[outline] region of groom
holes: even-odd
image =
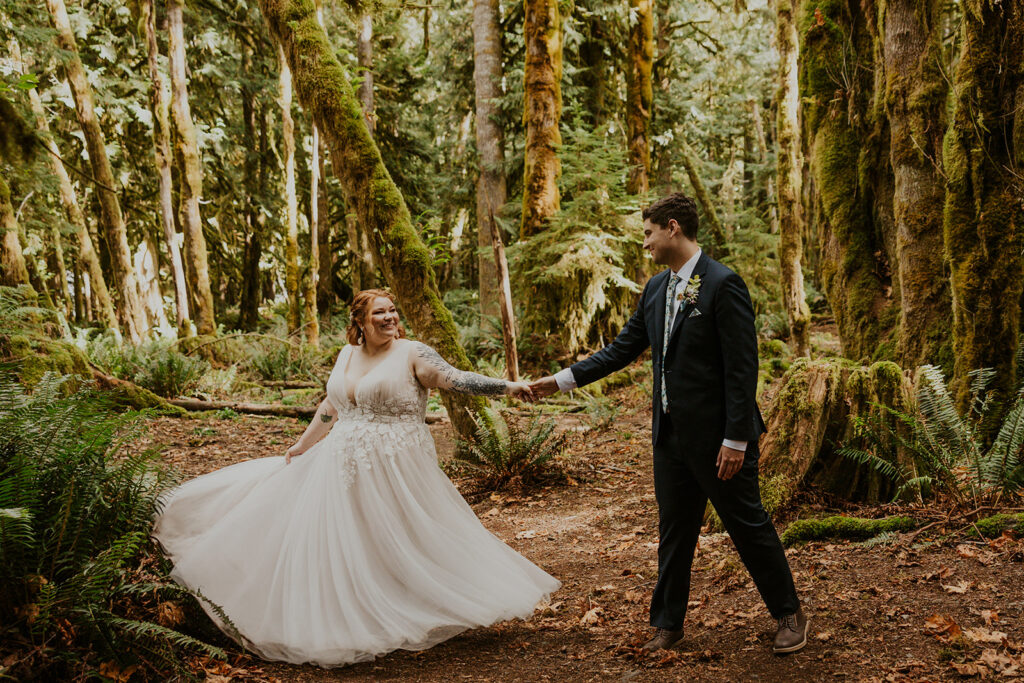
[[[651,252],[654,262],[669,267],[647,283],[635,312],[612,344],[559,373],[536,381],[531,388],[540,397],[577,388],[624,368],[650,346],[652,352],[654,381],[653,404],[654,483],[659,512],[659,573],[651,604],[650,623],[657,630],[644,649],[669,649],[681,641],[690,585],[691,567],[707,501],[713,504],[778,627],[773,646],[774,653],[796,652],[806,645],[808,623],[799,604],[787,559],[772,522],[762,505],[758,485],[758,438],[766,429],[755,400],[758,361],[753,309],[744,281],[734,272],[701,252],[696,242],[698,219],[694,201],[680,192],[657,201],[644,210],[644,248]]]

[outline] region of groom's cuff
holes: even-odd
[[[573,390],[577,388],[577,384],[570,368],[566,368],[553,375],[559,390],[565,392]]]
[[[738,441],[727,439],[723,439],[723,445],[729,448],[745,452],[746,448],[748,442],[744,441]]]

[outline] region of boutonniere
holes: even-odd
[[[679,302],[684,302],[691,304],[695,304],[697,300],[702,282],[699,275],[693,275],[687,283],[682,292],[679,292],[676,297]]]

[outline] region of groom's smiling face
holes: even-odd
[[[651,253],[653,261],[658,264],[663,265],[668,263],[671,255],[677,252],[679,248],[678,242],[681,236],[681,229],[675,219],[669,219],[667,226],[662,226],[647,219],[643,223],[644,233],[643,248]]]

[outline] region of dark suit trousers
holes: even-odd
[[[662,415],[659,443],[654,446],[654,474],[656,498],[659,509],[659,573],[651,604],[650,623],[655,627],[675,630],[683,627],[689,596],[692,563],[707,502],[714,506],[772,616],[776,618],[796,612],[799,605],[790,568],[776,530],[762,504],[758,484],[758,453],[756,440],[749,443],[741,470],[726,482],[718,478],[715,463],[719,446],[692,449],[677,433],[667,415]]]

